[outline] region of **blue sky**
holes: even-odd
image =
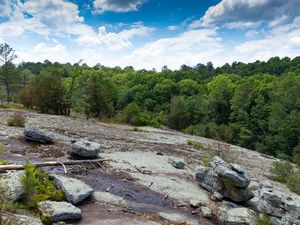
[[[0,42],[7,42],[15,49],[19,56],[18,61],[42,61],[46,60],[73,63],[81,60],[90,65],[98,63],[108,66],[124,66],[131,65],[138,69],[160,69],[164,64],[173,69],[179,68],[181,64],[194,65],[211,61],[216,65],[221,65],[227,62],[239,61],[248,62],[258,60],[266,60],[272,56],[293,57],[300,55],[300,0],[294,0],[133,0],[0,0]]]

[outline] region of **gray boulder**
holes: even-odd
[[[5,190],[4,194],[4,198],[8,201],[14,202],[19,200],[21,199],[23,194],[23,190],[22,185],[20,179],[23,173],[23,171],[17,171],[15,172],[11,172],[0,176],[0,186]]]
[[[44,216],[48,218],[53,222],[56,222],[68,220],[76,220],[81,219],[82,215],[81,214],[81,210],[78,208],[69,203],[65,202],[45,201],[44,202],[38,203],[38,208],[42,214]]]
[[[72,156],[86,158],[92,159],[93,158],[98,158],[99,152],[100,154],[100,149],[101,145],[99,143],[87,141],[85,140],[72,140],[71,143],[70,148],[68,153]]]
[[[262,182],[260,185],[259,194],[259,198],[258,209],[260,212],[280,218],[286,216],[293,218],[296,220],[300,220],[300,196],[297,195],[293,193],[274,186],[269,182]]]
[[[244,169],[240,165],[236,164],[230,164],[225,162],[219,157],[214,157],[211,163],[211,168],[201,166],[197,168],[196,175],[196,179],[201,186],[207,190],[213,193],[218,193],[224,197],[228,198],[236,202],[245,202],[249,200],[254,197],[253,193],[248,187],[250,182],[250,178],[246,175]]]
[[[300,225],[300,220],[297,220],[289,216],[284,216],[281,220],[280,224],[283,225]]]
[[[29,141],[44,144],[49,144],[53,143],[54,139],[53,136],[47,134],[37,129],[32,127],[26,126],[25,130],[24,131],[24,137],[26,141]]]
[[[254,211],[250,209],[242,207],[237,207],[239,208],[233,208],[228,210],[226,214],[225,221],[224,220],[225,225],[256,225],[256,223],[257,219]]]
[[[67,200],[73,204],[76,204],[82,201],[92,195],[93,191],[93,189],[88,185],[82,181],[74,178],[65,177],[65,176],[51,174],[50,176],[54,181],[57,187],[63,191],[65,195]]]

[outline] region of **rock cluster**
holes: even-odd
[[[196,175],[196,179],[200,186],[213,193],[216,197],[217,195],[219,200],[223,197],[227,198],[235,202],[246,202],[255,196],[248,187],[250,182],[250,178],[246,175],[244,169],[240,165],[223,161],[220,157],[217,156],[212,159],[211,163],[211,167],[207,167],[201,166],[197,168]]]
[[[54,139],[51,135],[47,135],[47,134],[35,128],[28,126],[26,126],[24,132],[24,137],[26,141],[29,141],[44,144],[49,144],[53,143]]]
[[[281,224],[300,224],[300,196],[297,195],[274,186],[268,181],[260,183],[258,210],[263,213],[280,218],[282,217]]]
[[[98,158],[99,152],[100,154],[100,149],[101,145],[99,143],[87,141],[85,140],[72,140],[71,143],[70,148],[68,153],[72,156],[77,157],[92,159],[94,158]]]

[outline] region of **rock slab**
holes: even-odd
[[[92,159],[94,158],[98,158],[99,152],[100,154],[100,149],[101,145],[99,143],[87,141],[85,140],[72,140],[71,143],[70,148],[68,153],[72,156],[77,157]]]
[[[88,185],[82,181],[77,179],[63,176],[59,175],[52,174],[51,173],[50,178],[54,180],[55,184],[59,189],[63,191],[66,197],[66,198],[70,203],[75,204],[79,203],[93,194],[93,189]]]
[[[44,202],[38,203],[38,208],[42,214],[44,216],[48,218],[53,222],[56,222],[70,220],[77,220],[81,219],[82,215],[81,214],[81,210],[78,208],[69,203],[65,202],[45,201]]]
[[[29,141],[44,144],[49,144],[53,143],[54,139],[53,136],[47,134],[35,128],[26,126],[24,132],[24,137],[26,141]]]
[[[28,216],[16,214],[3,214],[2,217],[4,224],[6,224],[5,221],[8,221],[8,224],[17,225],[43,225],[43,224],[39,218]]]
[[[0,180],[1,184],[0,182],[1,187],[5,190],[4,197],[7,200],[13,202],[17,201],[21,199],[23,194],[23,190],[22,185],[20,180],[23,173],[23,171],[15,171],[17,172],[12,172],[2,175],[1,174]]]
[[[225,225],[256,225],[256,223],[257,219],[253,210],[247,208],[241,207],[237,207],[239,208],[235,208],[228,210],[225,219]]]

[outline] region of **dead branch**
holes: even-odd
[[[95,163],[101,163],[106,162],[111,160],[108,159],[98,159],[94,160],[77,160],[59,161],[55,161],[36,163],[31,163],[34,165],[38,167],[44,167],[61,166],[62,164],[65,165],[81,165]],[[25,165],[20,164],[13,164],[9,165],[0,165],[0,172],[4,172],[10,170],[23,170]]]

